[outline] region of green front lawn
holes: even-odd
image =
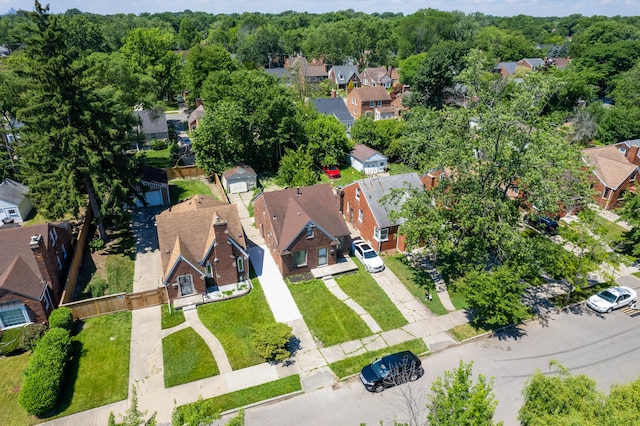
[[[233,409],[238,408],[279,396],[302,390],[299,375],[293,375],[281,379],[245,389],[229,393],[215,397],[176,407],[173,414],[174,424],[182,424],[188,419],[184,418],[191,412],[197,412],[204,415],[215,416],[222,412]]]
[[[192,180],[176,179],[169,182],[169,188],[172,205],[177,204],[181,201],[194,195],[199,195],[214,196],[209,186],[198,180]]]
[[[299,309],[307,325],[315,337],[326,347],[352,340],[359,339],[371,335],[371,331],[364,321],[351,309],[332,294],[321,280],[313,280],[296,284],[290,284],[289,288]]]
[[[70,363],[67,367],[65,382],[59,404],[56,408],[59,412],[55,417],[61,417],[118,401],[127,399],[128,393],[131,323],[131,312],[127,311],[87,319],[81,323],[81,330],[72,338],[74,353]]]
[[[417,172],[418,171],[406,165],[401,163],[388,163],[387,168],[388,173],[391,175],[395,175],[408,173]]]
[[[341,289],[350,297],[367,311],[380,326],[384,332],[385,331],[399,328],[409,323],[408,322],[374,279],[364,269],[360,263],[358,263],[359,270],[355,273],[338,276],[335,279]]]
[[[203,339],[190,327],[171,334],[163,339],[162,342],[164,365],[164,379],[165,387],[170,387],[198,380],[220,374],[215,359],[211,351]]]
[[[402,254],[387,256],[383,257],[385,264],[398,278],[412,295],[423,303],[430,311],[437,315],[444,315],[448,313],[440,301],[437,293],[434,289],[434,283],[427,271],[415,268],[410,265],[406,257]],[[458,309],[463,309],[467,307],[466,300],[462,294],[449,289],[448,293],[455,308]],[[424,292],[429,288],[433,300],[426,300]]]
[[[161,326],[162,330],[171,328],[176,326],[186,321],[184,314],[182,310],[171,309],[171,313],[169,313],[169,308],[167,304],[163,304],[161,308]]]
[[[407,350],[411,351],[417,355],[428,353],[428,347],[422,339],[415,339],[382,349],[365,353],[329,364],[329,366],[339,379],[342,379],[358,373],[363,367],[384,356],[401,351]]]
[[[198,306],[198,315],[204,325],[213,333],[223,346],[229,360],[231,367],[236,370],[262,363],[266,361],[256,353],[252,343],[253,327],[258,324],[276,322],[268,305],[258,279],[252,279],[253,289],[246,295],[235,299]]]
[[[471,324],[463,324],[455,327],[449,330],[449,332],[458,342],[462,342],[468,339],[485,333],[491,331],[491,329],[478,326]]]
[[[171,156],[171,147],[169,146],[162,150],[155,150],[151,149],[142,151],[138,154],[144,157],[144,163],[149,166],[159,168],[168,168],[173,166]]]
[[[31,356],[30,352],[12,356],[0,356],[0,391],[0,424],[16,426],[21,425],[32,425],[41,422],[37,417],[27,414],[18,402],[18,396],[23,379],[23,373]]]
[[[601,240],[608,244],[613,249],[623,238],[623,234],[627,231],[619,225],[604,218],[594,213],[588,219],[581,215],[581,219],[590,222],[592,231],[599,236]]]

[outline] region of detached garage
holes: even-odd
[[[257,187],[257,175],[251,166],[244,165],[240,165],[226,171],[222,175],[222,185],[227,193],[238,193],[251,191]]]
[[[152,167],[146,166],[143,169],[143,173],[141,181],[141,191],[143,194],[148,206],[170,205],[170,197],[167,173],[164,170]],[[141,200],[136,200],[136,207],[141,207],[144,205]]]

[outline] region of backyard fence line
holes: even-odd
[[[121,293],[67,303],[63,305],[72,311],[74,318],[79,319],[84,319],[107,314],[159,305],[168,301],[164,287],[158,287],[157,289],[134,293]]]
[[[192,177],[204,175],[206,174],[203,170],[198,167],[194,165],[192,166],[181,166],[169,168],[162,169],[167,173],[168,180],[176,179]]]

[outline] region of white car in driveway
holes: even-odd
[[[587,301],[588,306],[598,312],[603,313],[608,313],[618,308],[629,305],[635,304],[637,297],[636,291],[628,287],[622,286],[615,287],[612,287],[602,291],[590,297]]]
[[[382,260],[378,255],[371,247],[370,245],[362,240],[354,240],[351,245],[351,250],[354,255],[359,259],[364,266],[367,271],[373,273],[380,272],[386,268]]]

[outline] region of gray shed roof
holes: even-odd
[[[312,101],[316,109],[325,116],[333,115],[342,123],[346,125],[354,122],[354,119],[349,112],[344,102],[341,98],[314,98]]]
[[[402,223],[390,220],[389,215],[390,212],[399,208],[408,197],[407,193],[387,204],[382,203],[381,199],[386,195],[391,194],[392,190],[396,189],[400,190],[409,188],[414,189],[419,189],[423,187],[422,182],[416,172],[382,177],[373,177],[357,181],[352,184],[358,184],[363,196],[366,200],[377,223],[380,228],[385,228]]]
[[[25,198],[30,189],[25,185],[7,178],[0,184],[0,199],[12,204],[19,205]]]
[[[350,153],[350,156],[362,163],[364,163],[372,157],[378,155],[386,159],[387,157],[375,150],[363,144],[356,144]]]

